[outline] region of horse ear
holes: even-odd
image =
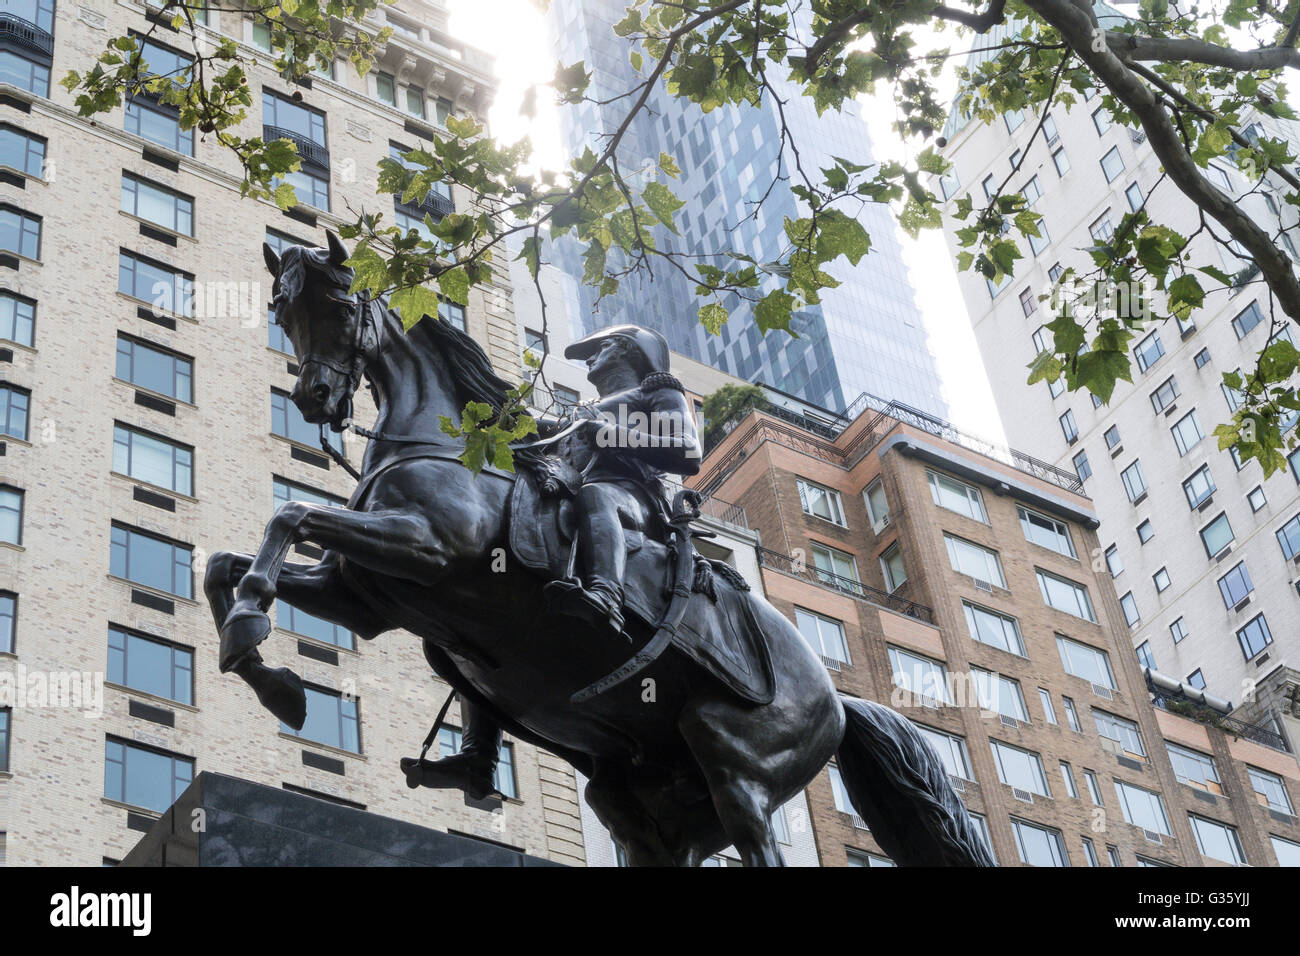
[[[337,234],[332,230],[327,230],[327,237],[329,248],[331,265],[342,266],[350,256],[350,254]]]
[[[268,243],[264,242],[263,247],[264,260],[267,267],[272,276],[278,278],[281,264],[281,260],[279,256],[272,247]]]

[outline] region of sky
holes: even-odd
[[[551,80],[556,70],[544,14],[529,0],[445,0],[451,13],[450,32],[459,39],[493,56],[500,86],[488,119],[493,136],[511,143],[527,135],[532,141],[536,164],[555,169],[563,164],[566,156],[559,137],[556,107],[546,91],[538,90],[536,115],[531,121],[518,111],[528,87]],[[955,268],[940,230],[926,231],[915,241],[899,230],[904,257],[936,361],[952,423],[964,431],[995,441],[1004,442],[1003,432],[956,278]],[[863,111],[877,160],[904,159],[925,144],[907,144],[889,127],[894,118],[892,98],[883,86],[875,96],[862,98]],[[940,80],[942,93],[950,96],[957,88],[951,70]],[[940,46],[954,43],[951,34]]]

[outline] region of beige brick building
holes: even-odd
[[[1205,723],[1174,714],[1196,712],[1190,702],[1173,699],[1154,710],[1109,575],[1093,566],[1097,518],[1073,474],[966,436],[938,420],[867,397],[843,420],[774,394],[772,408],[751,413],[709,454],[697,484],[742,507],[759,539],[763,581],[769,600],[791,617],[819,651],[842,693],[891,703],[925,729],[1001,865],[1300,865],[1300,774],[1280,737],[1251,732],[1212,713]],[[888,865],[888,861],[843,794],[832,764],[806,791],[822,865]]]
[[[238,38],[256,94],[241,134],[261,135],[263,124],[296,132],[306,163],[295,185],[303,204],[287,215],[269,203],[238,199],[238,162],[208,137],[183,135],[165,109],[143,101],[86,122],[58,81],[70,68],[85,69],[113,35],[147,32],[157,62],[191,49],[191,36],[151,22],[148,7],[130,0],[42,1],[17,12],[26,32],[0,32],[0,118],[3,125],[1,301],[11,320],[0,332],[6,423],[0,477],[9,522],[0,549],[0,670],[25,684],[0,719],[0,856],[12,864],[96,864],[121,858],[194,773],[212,770],[354,803],[377,813],[478,836],[571,864],[584,861],[573,774],[567,766],[525,744],[510,743],[514,796],[495,812],[467,806],[459,793],[407,790],[397,760],[415,753],[448,688],[433,677],[413,636],[397,631],[363,646],[349,634],[277,607],[277,628],[264,647],[268,661],[294,667],[315,687],[304,737],[284,733],[241,682],[216,671],[217,635],[200,590],[204,556],[219,549],[254,550],[278,497],[347,497],[353,482],[324,456],[283,399],[294,382],[293,359],[264,315],[270,288],[259,250],[265,238],[324,244],[325,232],[368,208],[399,216],[392,200],[375,194],[376,163],[391,151],[433,138],[448,110],[482,117],[493,93],[490,58],[448,35],[446,8],[418,0],[380,9],[366,25],[396,28],[374,71],[364,79],[342,60],[304,85],[288,85],[271,66],[263,35],[238,13],[213,8],[200,35]],[[507,276],[495,287],[474,293],[467,309],[446,312],[486,346],[503,375],[517,376],[520,360]],[[101,709],[49,705],[34,691],[67,674],[108,675]],[[178,298],[157,309],[158,289],[193,285],[195,309]],[[434,211],[465,197],[432,197]],[[361,443],[348,442],[347,456],[358,461]],[[358,420],[374,412],[359,395]]]

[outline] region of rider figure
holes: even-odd
[[[546,586],[552,612],[580,619],[594,629],[618,637],[623,629],[623,584],[626,562],[624,523],[643,528],[668,517],[663,474],[696,475],[700,466],[700,445],[693,414],[682,385],[669,372],[669,349],[661,334],[629,324],[598,331],[565,348],[565,358],[586,360],[589,380],[599,392],[598,402],[575,409],[571,420],[541,419],[539,432],[551,435],[573,424],[592,452],[575,497],[577,556],[582,572],[581,581],[570,579],[552,582]],[[478,798],[490,793],[503,732],[489,716],[462,698],[463,739],[461,752],[418,768],[414,761],[403,761],[410,786],[458,787]]]

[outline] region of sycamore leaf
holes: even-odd
[[[700,308],[698,312],[699,322],[712,334],[718,334],[723,324],[727,322],[729,315],[728,311],[718,303],[708,303]]]
[[[684,205],[684,201],[679,199],[663,184],[656,182],[650,182],[643,191],[642,196],[646,204],[657,220],[676,234],[678,230],[673,221],[675,211]]]

